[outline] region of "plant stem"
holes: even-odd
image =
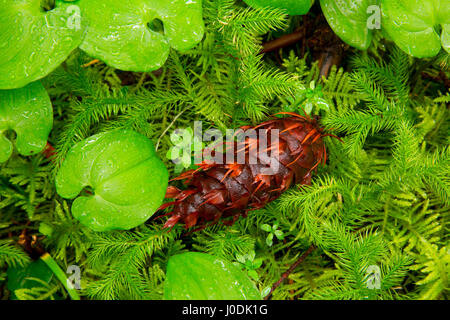
[[[279,49],[283,48],[296,43],[300,41],[304,36],[304,34],[303,30],[298,30],[290,34],[285,35],[281,37],[268,42],[263,45],[263,50],[262,48],[261,53],[265,53],[275,51]]]
[[[69,287],[68,283],[68,279],[63,271],[56,262],[50,255],[49,253],[45,253],[40,257],[42,261],[46,263],[46,264],[60,281],[66,289],[68,293],[72,300],[80,300],[80,298],[77,292],[74,288]]]
[[[294,271],[299,264],[303,262],[310,253],[316,249],[316,247],[312,244],[299,258],[287,271],[283,273],[281,277],[272,287],[270,292],[264,299],[264,300],[268,300],[268,299],[272,294],[275,289],[279,287],[284,280]]]
[[[144,83],[145,80],[147,76],[147,74],[145,71],[141,76],[137,84],[134,88],[130,90],[130,93],[134,93],[138,91]]]
[[[171,123],[166,128],[163,132],[158,139],[157,144],[156,142],[155,150],[157,151],[161,140],[162,138],[172,126],[176,121],[186,110],[187,109],[183,109],[181,112],[176,115]]]
[[[333,65],[339,66],[342,58],[343,52],[344,51],[342,46],[338,44],[334,44],[321,53],[319,60],[319,66],[320,70],[319,79],[323,77],[327,78],[331,69]]]

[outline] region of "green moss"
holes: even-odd
[[[15,152],[0,167],[0,282],[7,282],[6,267],[26,264],[29,254],[17,242],[25,228],[27,239],[35,239],[61,266],[80,265],[82,270],[82,299],[163,299],[166,274],[170,258],[189,251],[206,253],[231,262],[249,276],[258,291],[266,293],[312,244],[317,247],[272,294],[271,299],[448,299],[450,175],[449,138],[449,59],[444,51],[434,58],[414,59],[375,31],[367,52],[348,48],[337,67],[330,68],[327,79],[319,78],[322,65],[314,59],[330,46],[310,45],[324,39],[313,32],[306,32],[306,39],[271,53],[261,54],[262,44],[304,26],[304,17],[289,17],[278,9],[251,9],[231,0],[203,0],[205,35],[200,44],[182,53],[171,49],[166,63],[156,72],[124,72],[102,63],[89,64],[93,58],[76,49],[61,66],[42,79],[53,106],[54,124],[48,140],[55,149],[55,155],[48,159],[44,154],[22,155]],[[310,186],[291,188],[277,200],[239,220],[231,227],[218,224],[189,235],[178,225],[168,232],[162,228],[168,217],[138,221],[133,229],[94,232],[74,218],[73,200],[85,185],[78,187],[65,201],[56,191],[55,177],[71,156],[71,149],[83,140],[102,133],[123,130],[136,132],[155,143],[154,151],[168,169],[170,179],[175,177],[175,164],[165,156],[173,146],[169,136],[175,129],[193,127],[193,121],[203,121],[203,128],[236,128],[243,125],[257,125],[279,111],[303,112],[303,108],[320,117],[320,123],[343,140],[325,138],[328,161],[314,176]],[[284,238],[274,237],[269,247],[263,225],[277,225]],[[44,293],[68,297],[63,287],[50,284]],[[311,24],[321,7],[315,5],[306,20]],[[8,289],[1,285],[0,297],[10,296]],[[332,32],[325,24],[319,24],[316,29]],[[96,196],[98,181],[89,181]],[[72,172],[74,179],[83,176]]]

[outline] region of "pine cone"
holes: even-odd
[[[225,155],[221,156],[222,163],[204,161],[197,170],[189,170],[173,180],[184,180],[188,187],[185,191],[169,185],[165,198],[175,198],[175,201],[162,205],[160,210],[173,205],[173,210],[165,215],[171,215],[164,227],[172,227],[177,223],[184,223],[186,228],[197,227],[194,231],[204,228],[209,221],[212,225],[221,219],[228,218],[222,222],[231,226],[241,215],[245,217],[248,211],[262,208],[267,203],[277,198],[293,184],[310,184],[312,171],[322,162],[326,163],[326,150],[322,138],[330,134],[323,134],[323,129],[318,126],[317,119],[313,119],[293,113],[281,113],[291,115],[287,118],[277,118],[263,123],[255,127],[241,127],[246,132],[250,129],[256,129],[256,138],[249,137],[239,142],[228,143],[227,148],[232,144],[234,148],[234,160],[225,164]],[[245,163],[239,164],[238,151],[245,155]],[[278,129],[279,142],[272,138],[273,129]],[[263,140],[267,142],[261,147]]]

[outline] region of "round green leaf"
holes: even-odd
[[[116,130],[92,136],[76,144],[68,153],[56,177],[56,189],[59,195],[65,198],[73,199],[86,187],[92,187],[94,195],[83,195],[75,199],[71,209],[73,216],[86,226],[95,231],[106,231],[116,229],[131,229],[145,222],[157,209],[162,203],[168,183],[168,172],[162,161],[157,156],[152,142],[144,136],[131,130]]]
[[[291,15],[303,15],[307,13],[311,7],[315,0],[244,0],[248,5],[255,8],[270,7],[282,9],[286,10],[287,13]]]
[[[367,24],[369,17],[367,10],[368,6],[377,4],[377,0],[320,0],[322,10],[330,26],[333,30],[345,43],[362,50],[366,50],[370,45],[372,38],[372,31],[368,29]]]
[[[168,262],[165,282],[164,287],[164,298],[167,300],[261,300],[261,295],[255,286],[245,273],[231,263],[223,259],[203,253],[192,252],[180,254],[171,257]]]
[[[170,47],[183,51],[191,48],[201,41],[204,33],[201,0],[173,0],[169,2],[165,0],[113,0],[109,1],[99,0],[81,1],[82,12],[89,22],[88,32],[81,46],[89,55],[102,60],[109,65],[119,69],[131,71],[151,71],[160,68],[165,62],[168,56]],[[161,22],[164,30],[157,30],[154,26]]]
[[[40,152],[46,145],[48,136],[53,126],[53,114],[51,101],[45,89],[39,81],[37,81],[19,89],[7,90],[0,90],[0,162],[6,161],[11,155],[13,149],[12,144],[2,133],[7,130],[13,130],[17,133],[16,145],[18,152],[23,155],[28,156]]]
[[[73,4],[57,0],[53,10],[45,11],[40,6],[40,0],[0,0],[0,78],[0,89],[10,89],[22,87],[47,75],[65,60],[70,53],[80,45],[84,35],[84,24],[76,8]]]
[[[412,56],[420,58],[437,56],[442,47],[450,54],[450,1],[430,0],[400,0],[396,1],[386,0],[381,1],[383,15],[382,24],[384,29],[392,40],[404,51]]]

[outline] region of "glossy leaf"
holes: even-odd
[[[69,152],[56,177],[56,187],[58,194],[65,198],[73,199],[86,187],[91,187],[94,194],[82,195],[74,200],[71,210],[74,217],[84,225],[96,231],[106,231],[116,229],[131,229],[145,222],[156,210],[162,203],[168,183],[168,172],[162,161],[157,157],[153,144],[148,138],[136,132],[129,130],[116,130],[94,135],[76,144]]]
[[[245,273],[231,263],[223,259],[203,253],[195,252],[179,254],[171,257],[168,262],[164,290],[164,298],[167,300],[257,300],[261,299],[261,295],[254,285]]]
[[[41,0],[0,0],[0,89],[10,89],[22,87],[47,75],[63,62],[71,52],[81,44],[84,36],[85,24],[76,8],[73,4],[57,0],[53,10],[45,11],[40,7]]]
[[[438,54],[442,46],[450,54],[450,1],[434,0],[400,0],[396,1],[386,0],[381,0],[383,17],[382,24],[384,29],[395,43],[404,51],[413,56],[421,58],[428,57],[432,57]]]
[[[201,0],[174,0],[170,1],[162,0],[114,0],[110,1],[98,0],[81,1],[82,12],[89,21],[89,28],[85,39],[81,46],[89,55],[102,60],[109,65],[119,69],[131,71],[147,71],[156,70],[164,64],[168,56],[170,47],[181,51],[190,49],[203,39],[204,29]]]
[[[378,0],[320,0],[322,10],[330,26],[333,30],[345,43],[362,50],[366,50],[370,45],[372,38],[372,31],[367,26],[369,18],[368,9],[369,6],[378,4]]]
[[[287,13],[291,15],[303,15],[307,13],[311,7],[315,0],[244,0],[248,5],[255,8],[270,7],[282,9],[286,10]]]
[[[0,90],[0,163],[5,161],[12,155],[13,145],[2,133],[7,130],[13,130],[17,133],[16,144],[18,152],[23,155],[28,156],[40,152],[46,145],[48,136],[52,128],[53,122],[53,114],[51,101],[45,89],[39,81],[37,81],[19,89],[5,90]]]

